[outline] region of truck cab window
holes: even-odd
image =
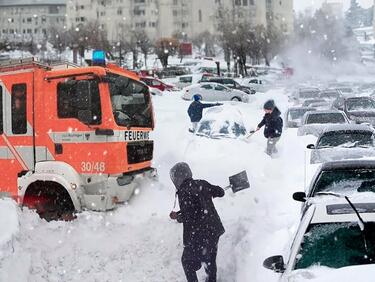
[[[27,94],[26,84],[16,84],[12,86],[12,96],[11,100],[12,114],[12,133],[15,134],[26,134],[27,132],[27,123],[26,100],[26,92]]]
[[[143,127],[147,128],[152,127],[152,112],[150,96],[148,89],[145,85],[137,81],[124,77],[112,75],[108,75],[107,79],[109,83],[109,87],[114,117],[117,125],[127,127]]]
[[[101,123],[102,116],[101,109],[100,96],[98,82],[95,80],[69,80],[71,81],[62,82],[58,84],[57,89],[57,100],[58,118],[62,119],[69,118],[74,118],[78,119],[80,111],[90,111],[92,118],[89,124],[93,125],[97,125]]]

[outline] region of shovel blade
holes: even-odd
[[[243,171],[239,173],[230,177],[229,178],[230,185],[232,189],[233,193],[236,193],[245,189],[246,189],[250,188],[250,184],[248,179],[247,172],[245,171]]]

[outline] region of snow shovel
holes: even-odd
[[[248,133],[250,134],[246,136],[246,140],[247,139],[254,135],[256,132],[257,131],[253,130]]]
[[[232,189],[233,193],[236,193],[245,189],[246,189],[250,188],[250,184],[248,179],[247,172],[245,171],[243,171],[239,173],[230,177],[229,178],[230,185],[229,186],[225,188],[225,190]]]
[[[253,136],[256,132],[257,131],[250,131],[248,135],[245,137],[244,141],[248,143],[249,142],[249,138]]]

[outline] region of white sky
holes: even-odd
[[[322,3],[326,1],[326,0],[294,0],[294,9],[297,11],[302,11],[306,9],[307,8],[311,8],[311,7],[315,8],[315,9],[320,7]],[[362,7],[367,8],[374,4],[374,0],[358,0],[358,2]],[[344,3],[344,10],[347,10],[350,5],[350,0],[327,0],[328,3],[329,2],[340,2]]]

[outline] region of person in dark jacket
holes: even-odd
[[[223,197],[225,193],[221,187],[212,185],[204,180],[194,180],[189,166],[185,163],[177,163],[170,171],[170,177],[176,188],[180,209],[178,212],[171,211],[170,218],[183,224],[183,240],[184,248],[181,260],[184,271],[188,282],[198,282],[196,271],[204,264],[207,275],[207,282],[216,282],[216,273],[217,271],[216,260],[219,238],[225,231],[219,216],[212,201],[212,198],[219,197]]]
[[[269,100],[264,104],[264,108],[265,114],[262,121],[258,124],[257,131],[259,131],[265,125],[264,131],[264,135],[267,139],[267,146],[266,153],[271,156],[276,153],[277,153],[276,144],[280,139],[282,133],[283,125],[283,121],[281,117],[281,113],[279,109],[275,106],[275,102],[273,100]]]
[[[199,122],[202,118],[203,109],[211,107],[223,105],[218,103],[212,104],[207,104],[209,103],[204,104],[200,102],[201,98],[202,97],[198,95],[194,95],[193,98],[194,100],[191,104],[188,109],[188,114],[192,123],[192,128],[188,131],[195,132],[196,130]]]

